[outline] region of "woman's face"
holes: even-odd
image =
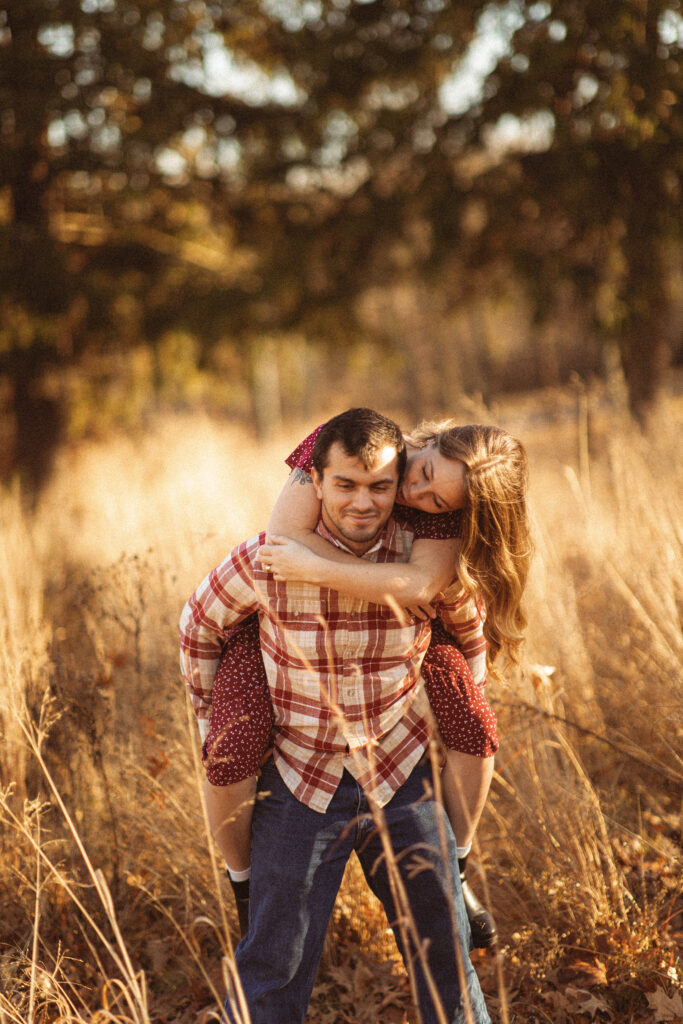
[[[403,504],[432,514],[462,509],[467,501],[464,487],[466,465],[459,460],[446,458],[440,454],[434,443],[424,448],[409,451],[405,473],[397,495],[397,501]]]

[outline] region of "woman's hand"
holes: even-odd
[[[258,557],[263,567],[272,574],[276,581],[300,581],[325,586],[329,584],[325,577],[325,568],[329,566],[328,560],[316,554],[304,545],[288,537],[272,536],[267,543],[259,548]],[[437,593],[430,602],[424,602],[405,607],[404,611],[410,616],[422,620],[436,617],[437,611],[436,605],[443,597],[443,593]]]
[[[289,538],[280,536],[272,536],[266,544],[259,548],[258,556],[260,561],[266,570],[271,571],[275,580],[282,581],[299,581],[316,583],[316,571],[324,560],[303,545]]]
[[[436,618],[438,611],[436,607],[437,602],[443,599],[443,594],[441,593],[433,598],[431,603],[425,603],[418,605],[406,606],[406,612],[410,615],[420,620]]]

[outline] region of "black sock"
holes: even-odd
[[[239,881],[234,880],[228,876],[236,899],[243,899],[248,900],[250,893],[250,879]]]

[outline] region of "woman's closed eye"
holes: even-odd
[[[430,496],[438,512],[447,511],[447,506],[439,496],[439,495],[432,492]],[[422,467],[422,474],[426,483],[431,483],[433,479],[433,471],[429,474],[427,462]]]

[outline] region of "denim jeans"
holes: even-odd
[[[303,1024],[316,976],[329,920],[347,861],[355,849],[368,883],[383,904],[405,962],[413,964],[423,1024],[437,1024],[439,1018],[412,938],[401,935],[381,840],[363,790],[347,771],[324,815],[300,803],[285,786],[272,760],[263,768],[253,822],[250,921],[248,933],[237,948],[235,960],[253,1024]],[[440,804],[425,795],[425,784],[431,783],[431,766],[421,763],[382,811],[421,945],[427,948],[426,959],[448,1024],[465,1024],[466,1018],[458,976],[464,976],[473,1024],[491,1024],[478,980],[469,958],[470,932],[462,897],[453,833]],[[240,1022],[227,997],[225,1010],[229,1022]]]

